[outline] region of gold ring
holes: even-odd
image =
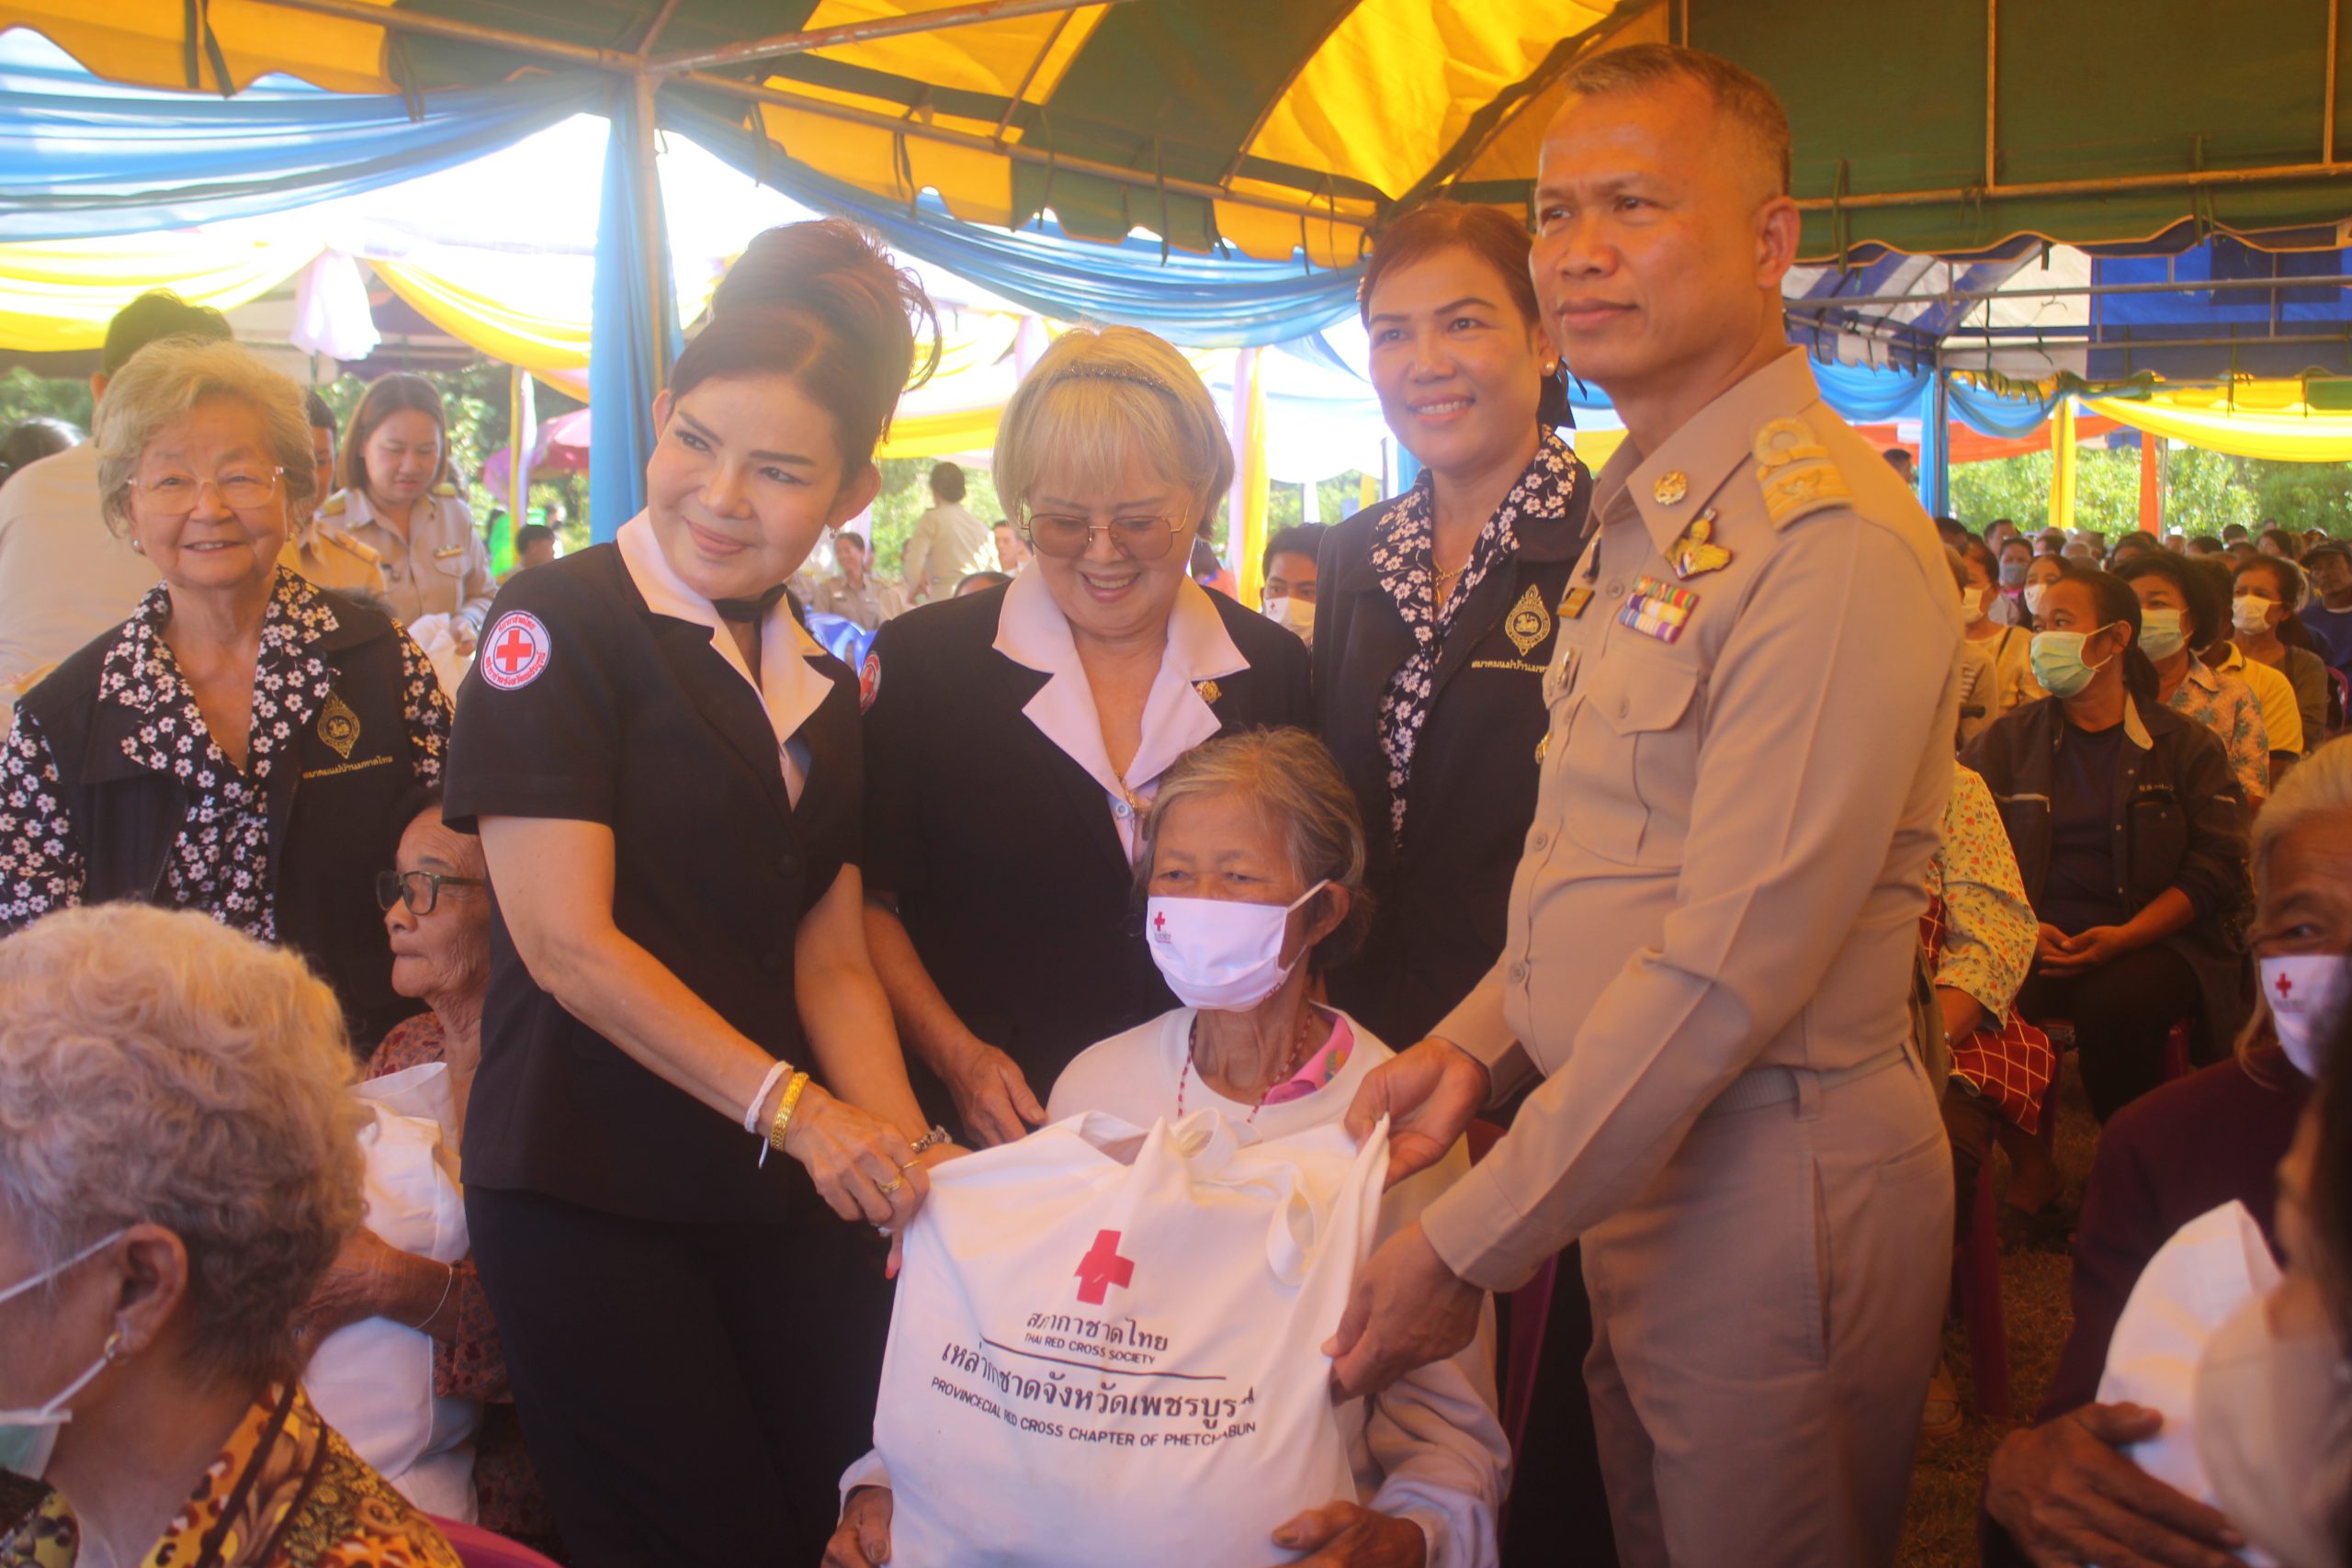
[[[903,1178],[899,1178],[880,1185],[877,1190],[881,1196],[888,1197],[905,1185]]]

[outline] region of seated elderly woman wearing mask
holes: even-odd
[[[431,1392],[435,1401],[463,1401],[480,1407],[480,1424],[471,1432],[473,1517],[484,1529],[558,1556],[555,1524],[524,1445],[496,1325],[469,1251],[448,1263],[396,1247],[365,1226],[352,1232],[301,1315],[300,1328],[313,1342],[349,1324],[378,1316],[423,1331],[433,1340]],[[435,795],[406,824],[393,864],[378,876],[396,991],[429,1009],[394,1027],[371,1055],[362,1076],[371,1082],[436,1063],[447,1067],[452,1169],[461,1144],[466,1107],[481,1056],[481,1021],[490,966],[490,900],[480,837],[448,827]]]
[[[1340,1122],[1363,1076],[1394,1053],[1345,1013],[1314,1001],[1319,974],[1345,955],[1370,914],[1362,894],[1365,843],[1351,792],[1325,746],[1302,731],[1250,731],[1203,744],[1169,770],[1143,825],[1137,878],[1156,929],[1164,915],[1173,940],[1148,945],[1182,1006],[1082,1052],[1054,1083],[1046,1111],[1055,1122],[1098,1111],[1141,1127],[1209,1108],[1268,1138]],[[1303,1512],[1273,1530],[1273,1544],[1325,1568],[1489,1568],[1498,1561],[1495,1530],[1510,1455],[1495,1412],[1490,1332],[1465,1348],[1339,1411],[1358,1493]],[[825,1561],[830,1568],[870,1568],[888,1561],[891,1504],[888,1477],[872,1455],[843,1477],[847,1504]],[[1468,1169],[1459,1145],[1436,1165],[1390,1190],[1383,1199],[1379,1237],[1410,1225],[1436,1195]]]
[[[322,1420],[299,1389],[296,1315],[362,1213],[359,1113],[348,1092],[351,1066],[335,996],[294,956],[196,915],[119,902],[54,915],[0,942],[0,1545],[6,1568],[150,1562],[225,1568],[329,1568],[385,1563],[458,1568],[443,1537]]]
[[[2340,738],[2290,772],[2253,825],[2251,859],[2257,900],[2249,939],[2258,967],[2257,1006],[2232,1056],[2154,1090],[2120,1111],[2103,1129],[2075,1242],[2070,1291],[2071,1329],[2035,1425],[2005,1436],[1987,1464],[1985,1562],[1989,1568],[2062,1561],[2124,1565],[2144,1562],[2231,1568],[2233,1535],[2256,1534],[2240,1520],[2189,1498],[2135,1464],[2132,1447],[2165,1430],[2167,1413],[2098,1399],[2100,1383],[2126,1304],[2158,1250],[2184,1225],[2229,1201],[2241,1201],[2275,1247],[2291,1252],[2296,1243],[2285,1206],[2273,1211],[2274,1175],[2332,1058],[2324,1002],[2338,990],[2352,945],[2352,738]]]

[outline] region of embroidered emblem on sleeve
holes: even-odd
[[[480,667],[483,679],[496,689],[510,691],[526,686],[546,671],[551,653],[551,638],[544,624],[535,615],[518,609],[502,616],[483,642]]]
[[[869,651],[862,666],[860,675],[860,697],[861,712],[868,711],[878,696],[881,682],[881,666],[877,654]]]

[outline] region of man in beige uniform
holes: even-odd
[[[342,529],[320,519],[319,505],[334,484],[337,429],[332,412],[314,389],[306,395],[317,479],[314,500],[288,535],[279,563],[320,587],[361,599],[380,607],[388,603],[387,586],[377,551]]]
[[[1484,1291],[1513,1289],[1567,1242],[1580,1238],[1597,1331],[1587,1370],[1621,1559],[1632,1565],[1882,1564],[1891,1562],[1949,1275],[1951,1178],[1933,1088],[1909,1043],[1906,994],[1950,774],[1959,613],[1932,526],[1890,468],[1820,401],[1806,359],[1784,342],[1779,285],[1796,247],[1784,118],[1767,87],[1727,62],[1658,44],[1605,53],[1577,68],[1544,144],[1532,270],[1552,332],[1575,372],[1610,391],[1629,435],[1596,481],[1597,532],[1559,604],[1539,795],[1496,969],[1426,1040],[1373,1074],[1350,1114],[1358,1130],[1393,1114],[1392,1178],[1437,1157],[1478,1109],[1543,1079],[1493,1153],[1365,1265],[1333,1346],[1341,1389],[1359,1393],[1461,1342]]]

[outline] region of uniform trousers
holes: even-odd
[[[522,1427],[574,1568],[818,1563],[838,1515],[838,1477],[868,1447],[891,1300],[872,1231],[837,1220],[810,1193],[790,1220],[777,1224],[699,1224],[616,1216],[537,1194],[471,1186],[465,1194],[474,1256],[501,1333]]]
[[[1825,1089],[1812,1074],[1795,1073],[1796,1099],[1702,1118],[1643,1195],[1581,1237],[1596,1333],[1585,1367],[1620,1560],[1629,1567],[1880,1568],[1894,1560],[1926,1387],[1937,1359],[1950,1276],[1952,1173],[1935,1093],[1912,1054],[1886,1068]]]
[[[2074,1023],[2077,1058],[2086,1096],[2099,1122],[2163,1082],[2165,1043],[2173,1026],[2199,1015],[2202,997],[2195,972],[2179,953],[2161,942],[2132,951],[2098,968],[2076,975],[2051,975],[2037,969],[2018,993],[2016,1010],[2030,1020],[2064,1019]]]

